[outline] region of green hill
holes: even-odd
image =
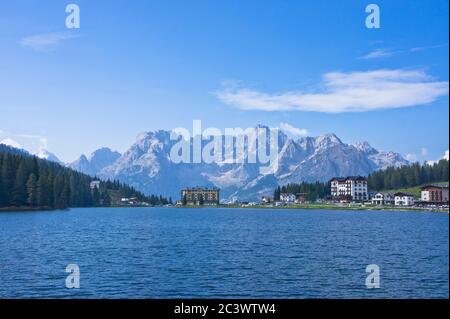
[[[443,182],[436,182],[423,184],[419,186],[413,187],[401,188],[385,190],[382,190],[382,192],[388,192],[392,193],[401,192],[405,192],[412,193],[415,199],[420,199],[421,195],[421,187],[430,184],[444,184],[448,185],[450,183],[447,181]]]

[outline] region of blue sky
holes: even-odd
[[[412,159],[433,160],[440,158],[449,147],[448,54],[448,0],[418,1],[236,1],[105,1],[25,1],[19,0],[0,3],[0,140],[11,139],[30,149],[47,148],[65,161],[73,161],[82,153],[88,154],[99,147],[107,146],[123,152],[132,144],[138,132],[179,127],[191,128],[193,119],[201,119],[204,127],[250,127],[259,123],[291,129],[295,134],[318,135],[334,131],[347,144],[365,140],[377,148],[396,151]],[[65,6],[70,3],[78,3],[81,13],[81,29],[67,30],[65,26]],[[367,29],[365,8],[368,3],[377,3],[381,11],[381,29]]]

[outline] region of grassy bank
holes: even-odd
[[[233,208],[241,208],[274,209],[305,209],[328,210],[343,210],[366,211],[424,211],[449,212],[445,209],[436,209],[438,208],[431,209],[416,207],[407,207],[385,206],[374,206],[368,205],[364,206],[354,205],[325,204],[324,204],[302,204],[298,205],[279,206],[261,205],[250,206],[230,205],[224,205],[220,207]]]
[[[414,187],[406,188],[402,188],[386,190],[382,190],[381,192],[387,192],[392,193],[401,192],[412,193],[415,199],[420,199],[421,197],[421,187],[426,186],[424,185],[435,184],[440,185],[445,184],[443,185],[447,185],[450,183],[447,181],[442,181],[444,182],[439,182],[429,183]]]
[[[229,205],[207,206],[195,206],[191,205],[187,206],[173,206],[179,208],[226,208],[249,209],[278,209],[282,210],[291,209],[303,209],[326,210],[342,210],[365,211],[423,211],[448,212],[448,210],[444,209],[439,209],[435,208],[431,209],[416,207],[407,207],[385,206],[377,206],[367,205],[363,206],[359,205],[351,205],[329,204],[298,204],[294,205],[281,206],[261,205],[248,206],[234,205]]]

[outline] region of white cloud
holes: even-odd
[[[432,165],[437,164],[440,160],[444,159],[449,160],[449,150],[446,150],[444,153],[444,154],[440,159],[436,160],[429,160],[425,162],[429,165]]]
[[[39,153],[48,150],[48,139],[45,137],[40,135],[22,134],[18,134],[2,131],[4,138],[0,143],[8,145],[14,147],[24,149],[28,151],[33,154]]]
[[[250,89],[233,86],[229,87],[225,86],[221,91],[216,92],[216,96],[223,102],[243,110],[282,111],[309,111],[329,113],[354,112],[362,112],[380,109],[387,109],[407,107],[426,104],[433,102],[439,97],[448,94],[448,81],[436,81],[423,71],[419,70],[382,69],[373,71],[357,72],[331,72],[323,75],[322,89],[312,93],[294,91],[275,94],[266,93]]]
[[[415,154],[408,154],[405,156],[406,160],[408,160],[410,162],[417,162],[417,155]]]
[[[48,149],[48,139],[45,137],[38,135],[22,134],[18,134],[15,136],[22,138],[28,139],[32,142],[34,142],[37,146],[37,151],[35,152],[41,152]]]
[[[421,156],[425,156],[429,153],[428,152],[427,148],[422,148],[421,151]]]
[[[363,56],[359,57],[359,59],[369,59],[380,58],[390,56],[398,52],[394,51],[393,51],[385,49],[376,49]]]
[[[22,46],[29,47],[37,51],[47,51],[56,47],[60,42],[78,37],[78,35],[67,32],[57,32],[53,33],[40,34],[26,37],[21,40],[20,43]]]
[[[1,139],[0,144],[4,144],[12,147],[19,148],[21,149],[22,147],[20,144],[12,139],[8,138],[6,138],[2,140]]]
[[[296,136],[306,136],[308,135],[308,131],[306,129],[302,128],[297,128],[287,123],[282,122],[279,126],[280,129],[286,132]]]

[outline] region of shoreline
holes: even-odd
[[[32,212],[53,211],[57,211],[59,210],[64,211],[72,209],[85,208],[112,208],[116,209],[125,208],[184,208],[191,209],[214,208],[245,209],[265,209],[284,210],[288,209],[293,210],[335,210],[358,211],[387,211],[410,212],[449,213],[449,209],[424,208],[420,207],[406,207],[384,206],[380,207],[371,206],[371,207],[331,205],[323,204],[307,204],[305,205],[291,205],[281,206],[259,205],[250,206],[230,205],[208,205],[204,206],[194,205],[179,206],[175,205],[171,206],[110,206],[88,207],[71,207],[63,208],[41,207],[0,207],[0,213],[17,212]]]
[[[68,208],[64,208],[44,207],[33,207],[21,206],[17,207],[11,206],[7,206],[9,207],[0,207],[0,213],[6,212],[4,213],[11,212],[30,212],[49,211],[61,210],[65,210]]]
[[[174,205],[173,208],[219,208],[242,209],[290,209],[294,210],[297,209],[326,210],[341,210],[364,211],[402,211],[406,212],[413,211],[434,212],[439,213],[449,213],[449,209],[443,209],[420,207],[407,207],[385,206],[367,206],[363,207],[359,206],[345,206],[329,204],[306,204],[304,205],[291,205],[281,206],[259,205],[250,206],[232,205],[201,206],[195,205],[178,206]]]

